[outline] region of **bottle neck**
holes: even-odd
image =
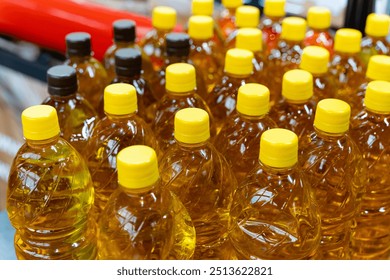
[[[314,126],[314,131],[316,132],[317,136],[324,140],[328,142],[334,142],[338,141],[343,138],[344,138],[347,132],[347,131],[340,133],[331,133],[318,129]]]
[[[166,67],[167,66],[176,63],[188,63],[189,59],[188,55],[181,55],[183,56],[177,55],[167,55],[165,62]]]
[[[42,148],[48,146],[54,145],[55,144],[59,141],[60,135],[61,134],[59,134],[55,136],[47,139],[37,140],[26,139],[26,142],[29,147],[36,148]]]
[[[58,102],[62,102],[63,103],[69,101],[67,100],[75,99],[76,97],[77,92],[74,92],[74,93],[63,95],[50,95],[51,99]]]
[[[119,48],[133,48],[135,46],[135,42],[133,41],[114,41],[115,45]]]
[[[329,31],[329,27],[325,28],[312,28],[310,29],[314,31],[312,32],[319,33],[328,33]]]
[[[247,115],[242,113],[238,111],[237,112],[237,113],[240,117],[242,119],[249,122],[258,121],[265,118],[266,116],[266,114],[254,116]]]
[[[68,55],[68,58],[71,62],[76,63],[82,63],[87,61],[91,59],[92,56],[90,55],[79,56],[77,55]]]
[[[133,73],[131,76],[131,72],[128,76],[127,73],[125,76],[123,73],[117,74],[115,79],[114,82],[116,83],[120,82],[123,83],[127,83],[132,84],[133,81],[141,78],[141,73],[139,72],[137,73]]]
[[[127,196],[137,198],[147,196],[153,195],[152,194],[160,191],[160,177],[155,183],[149,186],[140,188],[129,188],[119,184],[119,186],[123,192],[125,192]]]
[[[311,99],[299,100],[293,100],[286,98],[285,97],[286,103],[287,103],[291,105],[298,106],[302,106],[309,103]]]
[[[187,150],[195,150],[200,149],[205,147],[209,141],[209,139],[206,139],[208,140],[202,142],[196,143],[191,143],[191,144],[178,141],[179,140],[176,140],[178,144],[182,149]]]
[[[108,113],[105,110],[105,114],[108,119],[113,122],[119,122],[126,121],[131,118],[133,118],[136,114],[136,112],[134,112],[127,114],[119,115]]]
[[[291,174],[297,167],[298,166],[296,162],[293,166],[285,167],[274,167],[264,164],[259,158],[259,162],[265,172],[269,174],[280,175],[284,175]]]
[[[195,94],[195,91],[194,90],[190,91],[182,92],[176,92],[170,91],[166,89],[166,93],[171,96],[189,96]]]
[[[243,74],[229,73],[225,71],[225,75],[231,78],[239,80],[245,79],[249,78],[252,74],[253,73],[247,74]]]

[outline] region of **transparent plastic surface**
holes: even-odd
[[[367,66],[369,61],[370,57],[374,55],[389,55],[390,53],[390,45],[387,41],[386,38],[378,37],[367,36],[363,38],[362,37],[361,48],[360,57],[365,66]]]

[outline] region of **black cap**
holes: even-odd
[[[118,20],[114,21],[113,25],[114,41],[123,42],[134,42],[136,38],[136,24],[134,21],[125,19],[120,19],[122,20]]]
[[[54,95],[65,96],[76,93],[78,88],[77,76],[74,68],[70,66],[64,65],[57,65],[59,66],[54,66],[48,69],[47,74],[48,91],[50,95]]]
[[[138,75],[141,73],[142,65],[142,56],[140,51],[134,48],[124,48],[117,50],[115,53],[115,71],[118,76],[132,77],[133,76]]]
[[[91,54],[91,36],[89,33],[83,32],[74,32],[67,35],[66,36],[66,41],[67,53],[68,55],[87,56]]]
[[[190,39],[189,35],[185,33],[171,32],[166,35],[166,51],[168,56],[188,56],[190,51]]]

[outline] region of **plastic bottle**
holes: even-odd
[[[235,24],[236,28],[228,35],[225,41],[225,49],[226,51],[230,49],[235,47],[236,43],[236,39],[238,30],[242,28],[258,28],[259,26],[260,16],[260,12],[259,8],[252,6],[247,5],[239,7],[236,9],[235,18]]]
[[[235,24],[235,17],[236,9],[241,6],[243,5],[243,0],[222,0],[222,6],[224,7],[223,9],[217,18],[218,25],[219,25],[223,35],[225,39],[233,32],[236,27]]]
[[[18,259],[52,260],[57,259],[96,259],[96,249],[95,225],[90,218],[90,211],[93,205],[94,191],[89,172],[84,160],[80,155],[67,141],[60,137],[60,129],[55,108],[48,105],[37,105],[25,109],[21,116],[24,136],[26,141],[18,151],[13,161],[9,176],[7,194],[7,212],[12,225],[16,230],[14,241],[15,250]]]
[[[206,100],[212,111],[216,121],[217,132],[219,132],[225,119],[231,115],[234,111],[236,106],[236,98],[239,87],[247,83],[254,82],[253,77],[253,66],[252,61],[254,57],[253,53],[247,50],[234,48],[227,51],[225,59],[224,73],[220,81],[216,85]]]
[[[85,152],[85,158],[86,158],[93,182],[95,191],[95,201],[94,214],[97,219],[104,208],[110,195],[118,188],[117,181],[117,166],[116,157],[122,149],[131,145],[147,145],[155,149],[157,147],[154,133],[144,120],[137,115],[137,93],[133,85],[122,83],[110,84],[105,88],[104,97],[104,109],[106,116],[99,121],[93,131]]]
[[[334,49],[335,53],[330,63],[329,70],[334,77],[337,89],[335,97],[342,100],[347,100],[349,96],[353,96],[354,93],[363,82],[366,70],[363,63],[359,57],[361,40],[361,32],[357,30],[348,28],[342,28],[336,31]]]
[[[330,54],[325,48],[316,46],[309,46],[304,48],[302,53],[301,60],[299,67],[300,69],[305,70],[309,72],[313,75],[313,89],[314,93],[313,97],[316,102],[323,99],[328,98],[334,98],[337,89],[336,87],[336,83],[333,76],[330,74],[328,66],[329,66],[329,62]]]
[[[103,96],[104,89],[109,81],[104,66],[96,59],[92,56],[93,54],[91,50],[91,36],[85,32],[74,32],[68,34],[65,39],[66,41],[66,53],[67,59],[63,64],[71,66],[76,69],[79,87],[78,91],[85,99],[87,99],[97,112],[99,103]]]
[[[164,59],[164,52],[166,43],[165,36],[173,30],[176,25],[177,15],[176,10],[170,7],[164,6],[158,6],[153,9],[152,14],[152,21],[153,29],[145,35],[140,42],[139,45],[150,59],[153,65],[154,71],[159,71],[163,65]]]
[[[136,25],[134,21],[126,19],[120,19],[113,22],[112,26],[113,38],[113,43],[105,52],[103,60],[103,64],[107,72],[108,77],[108,81],[112,81],[116,77],[115,68],[115,52],[120,49],[125,48],[135,48],[141,52],[142,56],[142,65],[143,75],[148,79],[152,79],[155,74],[151,60],[135,42],[137,37],[136,32]]]
[[[196,75],[194,66],[186,63],[175,63],[170,65],[166,69],[166,92],[162,99],[157,102],[156,109],[156,116],[152,124],[152,128],[155,133],[159,146],[162,151],[166,151],[168,147],[175,142],[174,135],[174,119],[175,113],[181,109],[188,108],[200,108],[206,110],[210,116],[211,122],[211,135],[216,136],[215,125],[212,116],[211,111],[206,102],[202,97],[197,94],[196,88]]]
[[[237,34],[235,48],[248,50],[253,52],[254,58],[252,61],[253,63],[253,79],[258,83],[268,86],[270,78],[268,76],[267,69],[267,65],[264,51],[263,50],[263,46],[262,33],[260,29],[256,28],[242,28],[237,31]]]
[[[265,131],[261,136],[259,160],[255,168],[248,174],[247,178],[238,188],[234,196],[230,215],[231,225],[230,238],[236,250],[238,259],[310,259],[315,253],[320,241],[320,217],[313,193],[298,163],[298,138],[296,134],[286,129],[276,128]]]
[[[352,228],[355,224],[355,218],[359,212],[361,196],[364,192],[364,187],[366,183],[366,175],[362,156],[357,145],[349,135],[350,107],[346,102],[336,99],[323,99],[317,104],[314,122],[314,132],[310,133],[300,147],[300,162],[315,194],[321,217],[321,243],[316,254],[315,259],[350,259],[349,245]]]
[[[303,42],[306,30],[306,22],[303,18],[295,17],[288,17],[282,20],[282,31],[276,47],[269,52],[268,59],[268,72],[272,74],[272,81],[270,81],[269,87],[271,95],[271,106],[278,102],[280,98],[283,76],[287,71],[298,68],[301,58],[302,52],[304,47]]]
[[[357,224],[352,236],[351,245],[351,255],[352,259],[364,259],[369,260],[390,259],[390,226],[389,222],[390,212],[390,179],[388,173],[388,167],[390,163],[390,153],[389,146],[390,132],[389,128],[390,106],[390,82],[384,81],[373,81],[368,84],[364,101],[365,103],[365,109],[357,116],[353,119],[351,124],[352,128],[350,133],[362,152],[367,168],[367,179],[366,191],[363,196],[361,206],[360,215],[357,219]]]
[[[189,60],[200,70],[198,74],[202,75],[208,94],[213,89],[216,83],[220,78],[222,74],[222,67],[224,56],[223,49],[217,47],[212,40],[213,36],[213,19],[208,16],[192,16],[189,18],[188,33],[191,39],[190,44],[190,49]]]
[[[195,230],[188,212],[177,197],[165,189],[160,178],[156,153],[152,148],[142,145],[133,145],[120,151],[117,157],[118,181],[118,187],[109,199],[99,222],[99,234],[98,239],[99,259],[155,260],[175,259],[180,260],[192,258],[196,244]]]
[[[84,154],[86,146],[92,131],[99,119],[96,112],[90,103],[78,93],[78,88],[77,77],[75,69],[69,66],[63,65],[59,65],[48,68],[47,75],[47,82],[49,95],[41,104],[53,106],[56,109],[61,131],[60,136],[66,140],[82,155]]]
[[[285,11],[285,6],[286,0],[265,0],[264,5],[264,17],[261,23],[260,27],[263,33],[263,40],[265,48],[264,48],[267,54],[273,49],[277,47],[280,35],[282,31],[282,26],[281,24],[286,14]]]
[[[329,31],[331,24],[332,17],[331,12],[328,8],[315,6],[308,9],[307,16],[307,21],[309,29],[306,34],[304,42],[304,46],[319,46],[324,48],[328,50],[331,56],[333,55],[333,51],[334,43],[333,37]]]
[[[283,77],[282,94],[283,99],[271,109],[270,116],[276,123],[278,127],[290,130],[297,134],[299,140],[312,130],[316,104],[313,98],[313,78],[311,74],[305,70],[295,69],[296,70],[291,70],[285,73]]]
[[[365,31],[366,36],[362,39],[361,44],[360,58],[365,65],[367,65],[371,56],[383,54],[384,55],[389,55],[390,51],[390,46],[387,40],[387,37],[389,33],[390,21],[390,17],[385,14],[377,14],[373,13],[368,15],[366,20]]]
[[[160,168],[162,180],[166,188],[177,195],[187,209],[195,226],[196,236],[196,246],[194,259],[234,259],[234,255],[228,239],[228,222],[230,207],[232,201],[233,193],[237,186],[236,180],[224,156],[217,151],[210,141],[209,121],[208,112],[198,108],[186,108],[177,112],[175,116],[175,134],[176,143],[167,150]]]
[[[277,127],[276,123],[268,116],[269,106],[269,92],[268,88],[260,84],[253,83],[249,83],[240,87],[238,91],[237,100],[236,112],[229,116],[225,121],[220,132],[217,136],[214,142],[215,147],[223,154],[224,154],[238,182],[241,183],[258,162],[258,155],[260,147],[260,138],[263,132],[269,129]]]

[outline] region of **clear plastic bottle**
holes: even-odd
[[[99,119],[96,112],[90,103],[78,93],[78,88],[77,77],[75,69],[69,66],[63,65],[59,65],[48,68],[47,75],[47,82],[49,95],[41,104],[53,106],[56,109],[61,131],[60,136],[66,140],[82,155],[84,155],[86,145],[90,137],[92,131]]]
[[[276,123],[268,116],[269,106],[269,92],[268,88],[260,84],[253,83],[249,83],[242,86],[238,89],[236,112],[228,117],[225,121],[220,132],[214,141],[214,145],[222,154],[226,155],[226,158],[238,182],[241,183],[258,162],[258,155],[260,147],[260,139],[263,132],[269,129],[277,127]]]
[[[309,29],[306,34],[304,42],[304,46],[319,46],[324,48],[328,50],[331,57],[333,54],[333,50],[334,42],[333,37],[329,30],[331,23],[332,17],[331,12],[328,8],[324,7],[319,7],[315,6],[309,8],[307,14],[307,21]]]
[[[144,120],[137,115],[137,94],[134,86],[124,83],[109,84],[105,89],[104,96],[104,109],[106,116],[99,121],[93,131],[85,152],[85,155],[93,182],[95,191],[94,214],[97,220],[100,214],[104,208],[110,195],[118,188],[117,179],[117,167],[116,158],[118,154],[122,149],[131,145],[146,145],[156,149],[157,145],[154,133]]]
[[[337,89],[336,87],[336,83],[333,76],[330,74],[328,66],[329,66],[329,62],[330,54],[325,48],[316,46],[309,46],[304,48],[302,53],[301,60],[299,67],[300,69],[305,70],[309,72],[313,75],[313,89],[314,93],[313,97],[316,102],[323,99],[328,98],[334,98]]]
[[[174,259],[179,260],[191,259],[194,253],[196,240],[194,227],[187,211],[177,196],[163,188],[159,173],[156,153],[152,148],[142,145],[133,145],[120,151],[117,157],[118,181],[118,187],[110,197],[99,221],[99,232],[98,239],[99,259],[156,260]]]
[[[355,225],[355,219],[359,212],[361,198],[366,182],[366,175],[362,155],[357,145],[349,135],[350,107],[346,102],[336,99],[323,99],[317,104],[314,122],[314,132],[310,133],[300,147],[300,162],[315,194],[321,217],[321,243],[315,257],[317,259],[350,259],[349,245],[352,229]]]
[[[295,17],[288,17],[282,20],[282,31],[276,47],[270,51],[267,59],[268,67],[268,72],[273,74],[269,86],[271,97],[271,106],[278,102],[280,98],[283,76],[287,71],[295,69],[299,66],[303,49],[304,47],[303,42],[306,30],[306,22],[303,18]]]
[[[282,94],[283,99],[271,109],[270,116],[276,123],[278,127],[290,130],[297,134],[300,141],[307,133],[312,130],[316,104],[313,98],[313,78],[311,74],[305,70],[295,69],[296,70],[291,70],[285,73],[283,77]]]
[[[225,49],[226,51],[232,48],[235,48],[236,42],[237,33],[239,29],[244,28],[258,28],[259,26],[260,16],[260,12],[259,8],[253,6],[247,5],[239,7],[236,9],[235,18],[235,24],[236,28],[228,35],[225,41]]]
[[[222,0],[223,9],[220,14],[217,18],[218,22],[218,26],[219,25],[225,40],[235,29],[236,28],[235,23],[235,17],[236,9],[241,6],[243,5],[243,0]]]
[[[152,124],[152,128],[155,133],[159,146],[162,151],[166,151],[168,147],[175,142],[174,135],[174,117],[177,111],[186,108],[200,108],[206,110],[210,116],[211,122],[211,132],[212,136],[216,135],[215,125],[212,117],[211,111],[206,102],[202,97],[197,94],[196,87],[196,75],[194,66],[186,63],[175,63],[170,65],[166,69],[166,94],[157,102],[156,109],[156,116]]]
[[[349,97],[353,95],[361,84],[363,83],[366,70],[363,63],[359,57],[361,40],[361,33],[359,30],[347,28],[342,28],[336,31],[334,49],[335,53],[330,63],[329,70],[334,77],[337,89],[335,97],[342,100],[347,101]]]
[[[154,71],[159,71],[163,65],[164,61],[164,53],[166,45],[165,36],[173,30],[176,25],[177,15],[176,10],[170,7],[164,6],[158,6],[153,9],[152,14],[152,21],[153,29],[145,35],[140,42],[139,45],[150,59],[152,63]]]
[[[48,105],[36,105],[25,109],[22,114],[23,133],[26,140],[15,156],[9,175],[7,194],[7,212],[12,225],[16,230],[14,241],[17,258],[26,260],[83,259],[96,259],[96,248],[95,225],[91,218],[90,213],[94,198],[94,191],[87,165],[82,157],[67,141],[60,137],[60,129],[55,108]]]
[[[230,239],[237,252],[238,258],[251,260],[256,259],[310,259],[315,253],[320,243],[320,217],[313,193],[298,163],[298,138],[296,134],[286,129],[274,128],[264,132],[261,137],[259,159],[257,165],[248,175],[246,180],[240,185],[235,193],[230,214],[231,224]]]
[[[218,152],[210,141],[209,120],[207,112],[198,108],[186,108],[177,112],[175,116],[175,134],[176,143],[169,148],[164,156],[164,160],[160,167],[162,180],[166,188],[177,195],[187,209],[195,226],[196,236],[196,246],[194,259],[234,259],[232,248],[228,240],[228,223],[230,207],[232,201],[233,193],[237,186],[236,180],[224,156]]]
[[[189,59],[192,63],[200,72],[196,74],[202,75],[208,94],[213,89],[216,83],[220,78],[222,74],[224,54],[223,49],[218,49],[214,42],[212,41],[213,35],[213,19],[208,16],[192,16],[189,18],[188,33],[191,39],[190,44],[190,50]]]
[[[114,21],[112,26],[113,32],[113,43],[105,52],[103,60],[103,64],[107,72],[108,77],[108,81],[112,81],[116,77],[115,68],[115,54],[117,50],[124,48],[135,48],[141,52],[142,56],[142,65],[143,75],[148,79],[152,79],[155,74],[150,58],[146,54],[136,43],[136,25],[134,21],[126,19],[120,19],[115,21]]]
[[[67,59],[63,64],[71,66],[76,69],[78,81],[78,91],[93,107],[97,112],[100,101],[103,97],[104,88],[109,82],[105,68],[98,60],[94,58],[91,48],[91,36],[85,32],[73,32],[66,35],[66,53]]]
[[[216,122],[217,132],[219,132],[226,118],[230,116],[234,111],[236,106],[236,100],[239,87],[247,83],[254,82],[253,75],[253,63],[252,63],[254,56],[252,52],[247,50],[234,48],[229,50],[228,51],[225,58],[224,73],[220,81],[216,85],[206,100],[212,111]]]
[[[362,152],[367,168],[367,181],[366,190],[362,198],[360,215],[357,219],[357,224],[352,236],[351,245],[351,255],[352,259],[364,259],[369,260],[390,259],[390,179],[388,171],[388,167],[390,163],[390,131],[389,127],[390,119],[390,82],[384,81],[373,81],[368,84],[364,101],[366,107],[353,119],[351,124],[352,128],[350,133]]]
[[[264,5],[264,18],[262,19],[260,27],[263,33],[263,39],[265,52],[268,54],[272,49],[276,48],[279,40],[280,35],[282,31],[282,21],[286,15],[285,10],[285,6],[286,0],[265,0]]]
[[[367,65],[371,56],[374,55],[390,55],[390,45],[387,39],[389,32],[390,23],[390,19],[389,15],[383,14],[377,14],[373,13],[368,15],[366,21],[365,30],[366,36],[362,38],[361,45],[360,57],[363,63]]]

